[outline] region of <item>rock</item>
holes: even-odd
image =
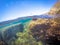
[[[59,15],[60,13],[60,1],[57,1],[55,5],[52,7],[48,13],[48,14],[53,15]]]
[[[34,38],[38,41],[42,41],[44,43],[51,45],[56,45],[60,44],[59,41],[60,43],[60,22],[59,24],[56,20],[52,19],[38,19],[35,21],[31,21],[29,28],[30,26],[30,29],[29,29]]]

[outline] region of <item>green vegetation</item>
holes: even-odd
[[[25,33],[17,33],[18,38],[10,45],[42,45],[41,42],[36,42],[36,40],[31,36],[33,35],[29,35],[26,31]]]
[[[39,42],[36,41],[34,37],[33,39],[33,37],[30,33],[29,26],[29,22],[28,22],[24,24],[24,31],[23,32],[19,32],[16,34],[17,38],[13,41],[11,41],[10,45],[42,45],[42,42],[41,41]]]

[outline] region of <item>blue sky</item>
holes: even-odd
[[[0,22],[3,21],[14,19],[20,17],[29,16],[38,15],[48,12],[53,5],[55,4],[56,0],[0,0]]]

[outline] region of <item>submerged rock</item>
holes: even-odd
[[[59,19],[54,20],[56,19],[55,18],[53,19],[38,19],[35,21],[31,21],[30,24],[30,31],[33,37],[38,41],[42,41],[44,43],[42,44],[48,45],[46,44],[51,45],[56,45],[60,44],[59,41],[60,43],[60,23],[56,21],[57,20]]]

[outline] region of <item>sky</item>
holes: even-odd
[[[51,7],[55,4],[56,0],[0,0],[0,22],[14,19],[21,17],[27,16],[40,15],[45,13],[49,11]]]

